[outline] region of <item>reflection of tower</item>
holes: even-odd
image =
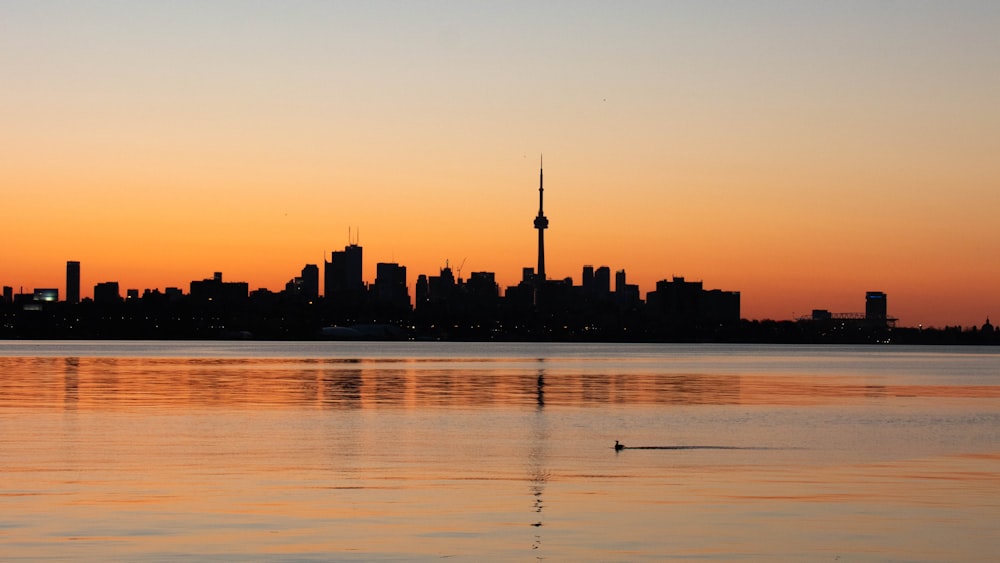
[[[79,399],[79,378],[80,358],[76,357],[68,357],[64,359],[64,407],[68,410],[75,410]]]
[[[545,467],[547,459],[546,450],[548,435],[546,420],[544,392],[545,380],[545,370],[543,366],[539,368],[536,384],[536,407],[533,428],[532,445],[529,454],[529,466],[533,503],[532,508],[534,521],[530,525],[536,529],[531,549],[536,552],[536,560],[544,559],[538,551],[542,546],[541,528],[543,524],[541,516],[544,507],[543,500],[543,494],[550,475]]]
[[[542,162],[540,157],[539,194],[539,207],[538,214],[534,220],[534,226],[538,231],[538,260],[536,276],[540,282],[546,280],[544,253],[544,230],[548,228],[548,221],[543,212],[543,179]]]

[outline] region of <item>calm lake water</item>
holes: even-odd
[[[656,561],[673,559],[775,561],[991,561],[1000,551],[1000,350],[994,348],[385,343],[0,342],[0,560],[253,561]],[[630,447],[615,452],[615,439]]]

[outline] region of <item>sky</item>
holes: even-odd
[[[539,159],[545,155],[546,273],[579,283],[583,264],[623,269],[644,295],[660,280],[680,276],[714,289],[740,291],[743,318],[787,320],[818,310],[862,312],[866,291],[883,291],[900,326],[972,326],[1000,316],[1000,4],[994,1],[529,2],[105,1],[0,0],[0,186],[2,201],[0,283],[14,288],[65,287],[65,262],[80,260],[84,295],[98,282],[116,280],[123,289],[182,287],[221,271],[226,279],[278,291],[307,264],[317,264],[355,239],[364,247],[365,279],[372,282],[377,261],[405,264],[410,282],[443,268],[495,272],[501,286],[513,285],[536,260]]]

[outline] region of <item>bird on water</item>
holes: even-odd
[[[621,445],[617,439],[614,446],[615,451],[619,451],[625,448],[625,447],[622,443]]]

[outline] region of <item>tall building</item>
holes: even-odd
[[[224,282],[222,272],[215,272],[212,278],[199,281],[190,281],[189,297],[194,301],[204,303],[212,302],[213,304],[226,305],[247,301],[249,294],[249,286],[247,282]]]
[[[418,310],[422,309],[429,301],[429,284],[428,277],[424,274],[420,274],[418,277],[415,288],[415,300],[414,307]]]
[[[691,327],[698,326],[707,327],[721,324],[738,322],[740,318],[740,293],[735,291],[705,290],[701,281],[687,281],[682,277],[673,277],[673,280],[661,280],[656,283],[656,290],[647,294],[647,306],[650,313],[668,325],[679,327]]]
[[[286,283],[284,291],[285,295],[293,295],[308,301],[315,299],[319,296],[319,270],[317,265],[313,264],[306,264],[301,271],[300,276],[295,277]]]
[[[546,279],[544,252],[544,230],[548,228],[548,221],[543,212],[543,167],[540,159],[539,190],[539,208],[538,213],[534,221],[534,228],[538,230],[538,251],[537,268],[535,274],[538,280],[543,281]]]
[[[595,270],[594,279],[594,292],[599,295],[604,296],[610,293],[611,285],[610,268],[607,266],[600,266]]]
[[[591,265],[583,265],[581,285],[584,293],[589,295],[595,292],[595,276],[594,267]]]
[[[66,302],[73,304],[79,303],[80,299],[80,261],[67,261],[66,266]]]
[[[313,264],[306,264],[301,271],[301,293],[303,297],[310,299],[314,299],[318,297],[319,293],[319,270],[317,265]]]
[[[469,294],[487,300],[495,301],[499,296],[499,287],[495,279],[495,273],[491,272],[472,272],[466,286]]]
[[[440,269],[440,276],[432,276],[428,278],[429,299],[433,302],[443,302],[447,301],[455,290],[456,282],[452,269],[447,265]]]
[[[107,305],[120,303],[122,299],[119,288],[119,283],[115,281],[110,282],[104,282],[96,284],[94,288],[94,303],[101,305]]]
[[[866,304],[865,317],[866,321],[881,324],[885,324],[888,318],[887,311],[887,306],[886,295],[884,292],[870,291],[866,293]]]
[[[624,269],[616,271],[615,276],[615,293],[621,293],[626,291],[626,287],[627,283],[626,278],[626,273]]]
[[[407,287],[406,274],[406,267],[395,263],[376,263],[376,279],[372,291],[375,300],[379,305],[399,310],[410,309],[410,300]]]
[[[331,255],[331,262],[325,262],[324,294],[327,299],[360,298],[363,293],[364,287],[362,272],[362,260],[363,252],[362,247],[356,244],[350,244],[342,251],[334,251]]]
[[[615,277],[615,298],[619,305],[626,308],[635,306],[639,304],[640,298],[638,285],[634,284],[628,284],[626,278],[626,271],[623,269],[616,271]]]

